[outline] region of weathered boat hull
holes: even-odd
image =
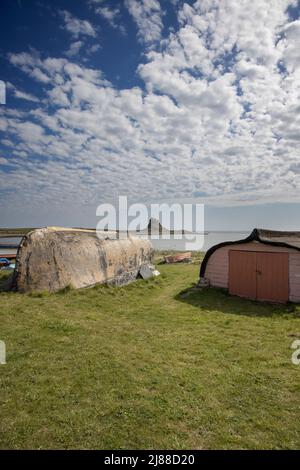
[[[103,239],[99,239],[94,231],[44,228],[35,230],[24,236],[18,250],[12,288],[21,292],[36,292],[45,291],[54,292],[69,286],[76,288],[88,287],[101,283],[125,284],[137,278],[140,267],[151,262],[153,254],[152,244],[148,241],[133,237],[122,239],[114,239],[109,235],[103,235]]]
[[[169,264],[170,263],[176,263],[183,262],[183,261],[191,259],[192,255],[192,253],[190,252],[187,252],[183,253],[177,253],[179,254],[165,256],[165,262]]]

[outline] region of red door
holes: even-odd
[[[257,284],[256,261],[256,252],[241,251],[235,250],[229,251],[229,290],[230,294],[248,298],[252,299],[256,299]]]
[[[260,300],[270,301],[283,303],[289,301],[289,257],[288,253],[272,253],[265,252],[257,254],[257,299]]]
[[[233,250],[229,252],[229,290],[230,294],[257,300],[283,303],[289,301],[289,257],[288,253],[263,252],[255,252]]]

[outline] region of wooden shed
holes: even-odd
[[[289,301],[294,302],[300,302],[300,232],[286,232],[258,229],[254,229],[250,236],[242,240],[225,242],[214,246],[207,251],[200,270],[200,282],[213,286],[227,289],[230,294],[255,300],[285,303]]]

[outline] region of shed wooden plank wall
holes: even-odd
[[[285,248],[266,245],[256,242],[237,245],[229,245],[216,250],[210,258],[207,265],[206,270],[205,277],[210,281],[210,285],[228,289],[229,285],[229,251],[233,249],[236,250],[257,251],[268,252],[274,252],[289,253],[289,267],[290,289],[290,300],[293,302],[300,302],[300,252],[291,248]]]

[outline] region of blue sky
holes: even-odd
[[[0,28],[0,78],[6,85],[6,104],[0,106],[0,226],[70,225],[95,226],[97,222],[95,213],[98,203],[115,202],[119,195],[128,195],[130,202],[202,202],[206,204],[207,228],[224,229],[249,229],[257,225],[277,228],[298,229],[300,169],[300,40],[299,2],[286,0],[204,0],[198,1],[160,0],[64,0],[47,2],[43,0],[7,0],[1,3]]]

